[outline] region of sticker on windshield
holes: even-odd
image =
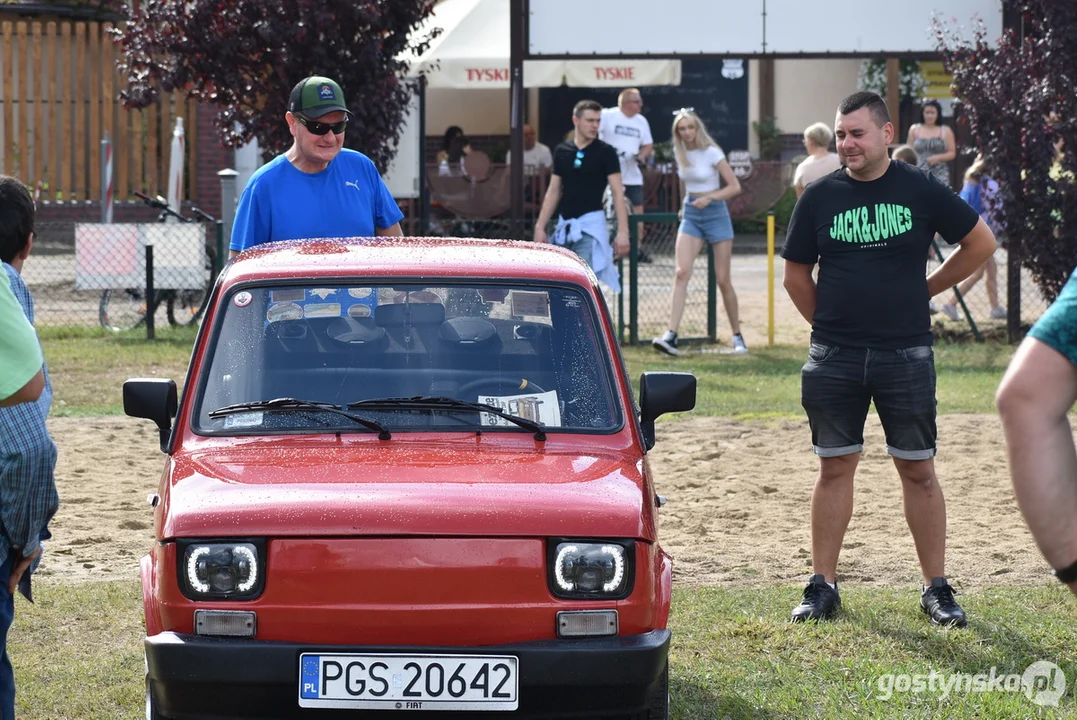
[[[370,306],[361,304],[356,304],[349,307],[347,312],[350,317],[359,318],[370,317],[372,313],[372,310]]]
[[[277,289],[271,290],[270,295],[271,301],[277,302],[301,301],[305,300],[305,290],[302,288],[288,288],[284,289]]]
[[[285,320],[297,320],[303,318],[303,308],[293,302],[283,302],[272,305],[267,311],[267,319],[270,323]]]
[[[336,294],[337,290],[333,288],[316,288],[310,290],[310,294],[317,297],[322,300],[324,300],[331,295]]]
[[[235,295],[234,300],[235,307],[245,307],[251,303],[253,298],[250,292],[242,291]]]
[[[304,314],[306,318],[336,317],[340,317],[341,313],[341,303],[317,303],[315,304],[307,303],[304,309]]]
[[[549,296],[547,292],[526,291],[514,290],[511,295],[512,316],[517,317],[529,316],[546,318],[550,316],[549,301]]]
[[[258,427],[262,425],[263,415],[263,411],[253,411],[251,412],[244,412],[231,414],[226,416],[224,426],[226,428],[243,428]]]
[[[521,394],[506,396],[495,396],[483,395],[478,397],[478,402],[491,405],[500,409],[504,412],[530,420],[540,422],[548,426],[559,426],[561,422],[557,392],[554,390],[541,393]],[[481,413],[480,423],[485,426],[514,427],[513,423],[501,417],[487,413]]]
[[[363,299],[369,297],[372,293],[372,288],[348,288],[348,294],[352,297],[358,299]]]

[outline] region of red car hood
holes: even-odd
[[[644,459],[625,447],[595,452],[594,444],[548,443],[507,449],[481,437],[463,442],[420,443],[394,440],[392,445],[368,442],[346,445],[263,444],[176,454],[171,470],[171,486],[162,501],[162,538],[233,536],[239,527],[243,536],[353,536],[357,535],[512,536],[581,536],[655,538],[651,501],[644,501]]]

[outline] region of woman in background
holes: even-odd
[[[942,123],[942,107],[936,99],[925,102],[921,110],[921,122],[913,125],[908,132],[907,144],[913,147],[918,156],[918,166],[927,170],[948,187],[950,183],[949,163],[956,157],[956,143],[953,131]]]
[[[675,114],[672,129],[674,151],[685,198],[675,248],[676,268],[673,288],[670,329],[652,341],[653,348],[671,355],[679,355],[677,333],[682,317],[694,261],[702,249],[705,241],[711,243],[714,253],[714,270],[732,332],[732,352],[743,355],[749,351],[742,336],[739,322],[737,297],[732,284],[730,275],[733,228],[726,201],[740,194],[741,187],[722,150],[711,137],[699,117],[692,110],[682,109]]]
[[[815,180],[841,168],[841,163],[836,153],[830,152],[829,147],[833,137],[833,132],[825,123],[817,122],[806,128],[803,134],[803,143],[809,156],[797,166],[794,175],[793,183],[797,199],[802,195],[806,186]]]

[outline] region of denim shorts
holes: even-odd
[[[729,211],[725,201],[712,201],[703,209],[696,208],[690,204],[692,197],[687,195],[683,209],[683,217],[677,232],[693,236],[714,243],[731,240],[734,236],[733,228]]]
[[[589,267],[593,267],[593,247],[597,240],[585,232],[581,234],[580,239],[575,241],[567,240],[564,244],[565,248],[572,251],[578,255]]]
[[[624,193],[629,205],[636,207],[643,205],[643,185],[624,185]]]
[[[874,402],[885,434],[887,452],[894,457],[907,460],[925,460],[935,456],[937,440],[936,413],[936,376],[932,347],[918,346],[895,350],[875,350],[824,345],[812,342],[809,351],[809,358],[802,368],[802,404],[808,415],[814,452],[821,457],[835,457],[861,452],[863,448],[863,430],[870,402]]]

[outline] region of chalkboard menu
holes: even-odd
[[[673,114],[682,107],[690,107],[700,116],[717,143],[727,152],[748,147],[748,60],[682,58],[682,84],[677,86],[640,87],[644,102],[643,114],[649,121],[655,142],[664,142],[670,139]],[[539,139],[552,148],[572,129],[571,118],[573,105],[581,99],[594,99],[605,107],[615,106],[620,89],[560,87],[539,89]]]

